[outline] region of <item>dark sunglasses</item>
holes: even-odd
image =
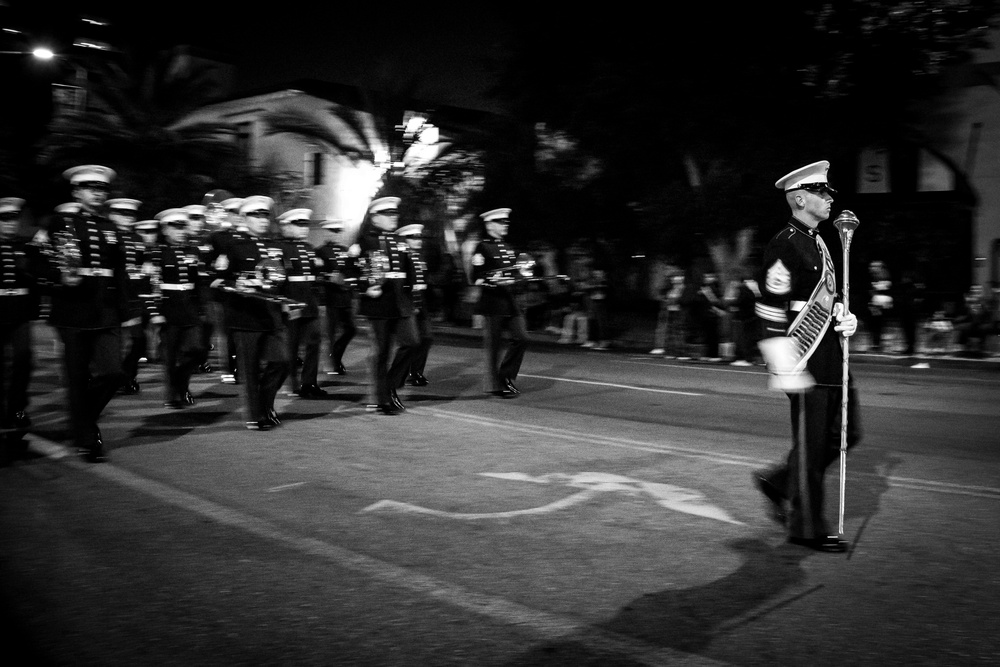
[[[14,221],[19,220],[20,216],[19,212],[9,212],[0,214],[0,221]]]
[[[83,182],[79,184],[78,183],[77,187],[90,190],[97,192],[101,192],[106,193],[110,192],[110,187],[106,184],[98,182]]]

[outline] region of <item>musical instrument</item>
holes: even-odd
[[[847,337],[842,337],[842,394],[841,417],[840,462],[840,494],[838,534],[843,536],[844,530],[845,497],[846,485],[846,463],[849,381],[849,341]],[[859,221],[852,211],[844,209],[833,223],[839,233],[843,251],[843,271],[842,294],[843,313],[847,314],[849,310],[849,252],[854,233],[859,225]]]
[[[206,220],[206,224],[209,228],[214,229],[228,225],[228,214],[220,203],[233,197],[231,193],[222,189],[216,189],[207,193],[202,200],[202,205],[206,207],[205,216]]]
[[[535,276],[534,271],[537,261],[526,253],[520,253],[512,266],[496,269],[490,272],[485,278],[485,285],[490,286],[512,286],[538,282],[549,282],[554,280],[560,282],[569,282],[570,278],[566,275],[542,276]]]
[[[270,254],[264,258],[251,270],[242,272],[237,278],[234,285],[225,285],[221,286],[222,291],[244,298],[259,300],[282,308],[294,319],[300,311],[306,308],[307,304],[292,298],[276,293],[279,286],[288,279],[283,264],[276,256]]]
[[[376,298],[382,295],[382,286],[388,277],[398,277],[392,275],[390,257],[380,250],[376,249],[369,252],[363,263],[362,270],[362,279],[367,283],[369,295]]]
[[[64,229],[56,232],[51,236],[52,244],[52,251],[49,255],[54,261],[66,282],[73,283],[79,282],[83,262],[82,251],[79,241],[73,233],[68,230]]]

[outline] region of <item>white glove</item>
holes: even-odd
[[[792,392],[803,392],[814,386],[816,382],[806,369],[796,370],[797,361],[795,353],[794,341],[789,337],[771,337],[761,341],[758,345],[771,374],[769,378],[769,389],[777,391]]]
[[[834,304],[833,314],[837,322],[834,330],[841,333],[845,338],[853,336],[857,332],[858,322],[857,316],[850,312],[844,313],[844,308],[842,303],[839,302]]]

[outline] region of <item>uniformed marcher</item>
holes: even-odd
[[[98,424],[100,414],[125,380],[121,365],[121,324],[126,318],[127,278],[125,248],[117,228],[102,213],[115,172],[102,165],[84,165],[65,170],[64,175],[71,184],[74,199],[82,206],[78,212],[53,220],[49,232],[51,281],[53,285],[50,322],[58,331],[63,344],[71,426],[78,452],[90,462],[106,461],[103,439]]]
[[[154,284],[158,293],[150,314],[152,318],[162,322],[160,328],[164,385],[164,406],[173,409],[194,405],[195,401],[190,389],[190,378],[203,358],[201,291],[198,284],[202,279],[201,263],[196,247],[188,243],[186,237],[189,221],[186,209],[174,208],[162,211],[155,216],[161,227],[162,242],[150,252],[155,278]]]
[[[226,327],[232,334],[239,369],[242,377],[245,425],[248,430],[267,431],[281,424],[274,407],[274,400],[289,372],[288,345],[282,303],[275,298],[284,280],[281,249],[268,237],[273,201],[270,197],[255,195],[244,199],[240,208],[241,224],[248,232],[233,237],[226,248],[226,253],[216,260],[218,284],[226,289]]]
[[[211,269],[216,268],[215,263],[219,256],[225,255],[233,241],[247,236],[245,224],[239,211],[244,199],[239,197],[229,197],[220,202],[227,215],[218,221],[218,227],[210,232],[209,237],[213,250],[206,263]],[[223,333],[224,347],[224,366],[220,381],[229,384],[240,384],[240,378],[237,372],[237,359],[235,342],[232,333],[225,325],[225,305],[226,295],[222,292],[215,290],[216,304],[213,308],[216,314],[216,324]]]
[[[835,266],[830,251],[816,228],[829,217],[835,192],[826,179],[830,162],[822,161],[802,167],[777,180],[774,186],[783,191],[791,212],[790,221],[771,239],[764,252],[762,274],[758,282],[762,292],[755,310],[762,322],[763,336],[760,347],[771,373],[770,387],[787,392],[791,403],[792,447],[784,464],[754,474],[755,483],[768,499],[772,517],[786,525],[790,542],[823,551],[839,552],[846,550],[846,542],[830,531],[823,510],[825,470],[838,456],[840,446],[843,368],[843,340],[856,333],[857,317],[845,312],[837,295]],[[849,385],[847,447],[855,445],[860,437],[856,393],[851,378]]]
[[[497,208],[481,214],[487,235],[476,246],[472,258],[472,282],[480,294],[474,312],[485,317],[483,330],[485,359],[484,390],[495,396],[511,399],[520,393],[514,382],[519,372],[527,346],[528,340],[525,317],[515,297],[514,288],[517,256],[514,250],[504,242],[509,223],[510,208]],[[506,352],[501,360],[502,335],[504,330],[508,331],[509,341]]]
[[[208,268],[213,257],[213,250],[209,237],[206,214],[206,206],[199,204],[194,204],[183,207],[188,217],[188,226],[186,232],[186,241],[197,254],[202,273],[198,282],[198,294],[197,302],[200,312],[201,349],[203,357],[199,362],[196,372],[205,373],[213,372],[213,368],[208,358],[211,349],[215,325],[215,320],[210,287],[211,277],[208,273]]]
[[[429,351],[433,344],[433,337],[431,329],[431,320],[427,307],[427,267],[421,255],[423,242],[422,235],[424,226],[420,224],[410,224],[400,228],[396,233],[408,243],[414,272],[414,281],[409,291],[413,306],[413,319],[419,342],[411,363],[405,382],[413,386],[426,386],[428,381],[424,374]]]
[[[407,288],[413,284],[413,269],[408,246],[395,232],[398,226],[400,197],[387,196],[376,199],[369,205],[368,213],[359,230],[358,247],[363,268],[360,287],[359,312],[370,321],[372,335],[370,360],[371,382],[368,410],[387,415],[397,414],[405,409],[397,394],[397,389],[405,380],[418,346],[417,336],[412,319],[413,307]],[[390,361],[394,342],[399,345],[390,367]]]
[[[342,237],[345,227],[341,220],[330,220],[320,225],[331,236],[317,251],[318,255],[324,260],[323,277],[324,300],[326,311],[326,330],[331,367],[331,373],[335,375],[345,375],[347,371],[342,360],[347,347],[357,332],[354,313],[355,286],[359,275],[357,258],[350,255]]]
[[[24,204],[24,199],[13,197],[0,198],[0,430],[15,429],[7,441],[13,446],[10,454],[16,457],[22,454],[26,444],[20,436],[32,424],[27,411],[29,403],[28,391],[33,365],[31,334],[31,321],[39,317],[39,294],[37,288],[38,248],[18,236]],[[5,377],[8,367],[10,373]]]
[[[147,265],[147,248],[142,238],[134,229],[140,204],[140,200],[125,198],[113,198],[106,202],[107,217],[116,225],[124,245],[128,278],[127,305],[126,320],[122,323],[123,337],[127,348],[122,361],[122,368],[127,380],[120,390],[124,395],[139,394],[138,372],[140,359],[147,357],[148,340],[147,336],[148,318],[148,307],[153,296]]]
[[[321,340],[321,329],[319,319],[319,297],[317,291],[317,278],[321,273],[323,262],[307,240],[309,233],[312,210],[304,208],[288,210],[277,218],[284,241],[278,242],[283,252],[287,280],[281,292],[284,296],[304,304],[295,318],[288,321],[289,358],[292,362],[289,373],[292,391],[302,398],[312,399],[327,397],[327,392],[318,386],[318,375]],[[302,349],[302,366],[300,374],[295,361]]]

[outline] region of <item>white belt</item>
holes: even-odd
[[[384,277],[387,279],[403,279],[407,276],[405,272],[395,271],[385,272]]]
[[[417,284],[411,288],[415,291],[421,291],[426,289],[428,285],[424,284]]]
[[[29,294],[29,288],[7,288],[5,289],[0,289],[0,296],[23,296]]]
[[[79,268],[76,273],[80,276],[113,277],[114,273],[113,269],[97,268]]]
[[[807,305],[807,301],[800,301],[794,300],[789,302],[789,310],[794,311],[800,311]]]
[[[160,286],[162,290],[175,291],[186,291],[193,290],[196,286],[192,283],[183,283],[177,284],[169,283],[165,283]]]
[[[302,275],[300,276],[288,276],[287,279],[290,282],[310,282],[316,279],[314,275]]]
[[[147,274],[140,272],[130,272],[128,275],[129,279],[134,280],[139,280],[145,278]]]

